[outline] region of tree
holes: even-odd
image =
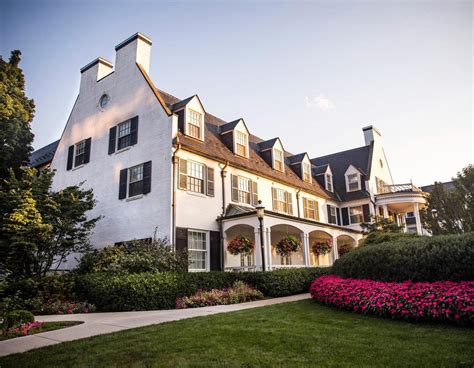
[[[434,182],[434,189],[429,195],[427,208],[421,211],[421,219],[425,228],[431,231],[432,235],[447,234],[457,234],[474,231],[474,201],[473,197],[474,185],[474,167],[469,165],[462,169],[453,180],[454,188],[451,190],[446,190],[444,186],[438,182]]]
[[[389,218],[385,218],[376,215],[371,217],[373,221],[361,223],[361,226],[364,231],[369,234],[373,232],[390,233],[397,233],[401,232],[402,228],[394,221]]]
[[[59,268],[71,254],[82,254],[91,248],[88,239],[91,231],[100,217],[88,219],[86,213],[94,207],[95,203],[92,190],[82,190],[81,185],[68,187],[60,191],[52,191],[51,186],[54,173],[50,170],[43,170],[39,176],[36,169],[24,169],[21,179],[17,179],[14,172],[10,169],[10,177],[5,183],[4,190],[0,191],[0,202],[9,204],[9,209],[4,213],[5,219],[1,230],[3,235],[0,241],[0,258],[2,268],[10,271],[15,278],[31,278],[38,280],[44,277],[49,270]]]
[[[0,55],[0,189],[4,180],[8,178],[10,168],[17,176],[21,174],[21,167],[27,166],[30,154],[33,150],[32,146],[33,136],[30,125],[34,116],[35,108],[34,100],[26,98],[25,91],[25,82],[23,73],[19,66],[21,53],[18,49],[11,53],[9,62],[4,61]]]

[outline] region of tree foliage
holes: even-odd
[[[25,95],[25,81],[23,73],[19,66],[21,52],[17,50],[11,52],[11,56],[8,62],[4,61],[0,55],[0,188],[4,181],[9,175],[9,170],[12,169],[17,177],[21,174],[21,167],[27,165],[32,149],[33,134],[30,125],[34,116],[35,108],[34,101]]]
[[[421,218],[425,228],[431,231],[433,235],[448,234],[459,234],[474,231],[474,201],[473,197],[474,187],[474,167],[470,165],[462,169],[453,180],[454,189],[450,190],[446,190],[442,183],[435,182],[433,191],[429,195],[427,208],[421,211]]]

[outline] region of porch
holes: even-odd
[[[249,208],[247,213],[226,217],[222,220],[223,230],[223,243],[224,267],[226,271],[253,271],[262,270],[262,257],[263,257],[266,270],[285,268],[314,267],[316,266],[323,267],[331,266],[343,251],[358,246],[358,242],[364,236],[361,232],[350,230],[334,225],[320,223],[266,211],[262,223],[263,237],[263,256],[262,252],[262,245],[260,233],[260,221],[255,210]],[[254,244],[254,252],[249,255],[233,255],[227,249],[229,242],[243,235]],[[289,236],[293,237],[299,241],[300,245],[299,249],[285,257],[278,254],[275,245]],[[330,252],[317,256],[311,250],[315,242],[324,242],[330,246]]]
[[[422,190],[411,183],[406,184],[382,185],[379,189],[380,193],[375,196],[375,204],[376,214],[382,217],[391,219],[403,228],[403,232],[412,232],[420,235],[424,235],[426,231],[422,227],[420,216],[420,210],[427,206],[426,194]]]

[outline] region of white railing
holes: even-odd
[[[225,267],[225,271],[228,272],[252,272],[261,271],[262,268],[263,267],[254,265],[255,266],[233,266]]]
[[[392,185],[382,184],[381,187],[381,192],[380,194],[390,193],[409,192],[421,192],[421,189],[420,189],[411,183],[407,183],[409,184],[396,184]]]

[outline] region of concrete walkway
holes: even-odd
[[[36,320],[45,322],[62,321],[78,321],[85,322],[79,325],[62,329],[1,341],[0,342],[0,356],[24,352],[33,349],[60,343],[123,330],[168,322],[195,317],[224,313],[289,302],[297,301],[310,298],[310,294],[301,294],[299,295],[263,300],[245,303],[229,305],[173,310],[144,311],[140,312],[124,312],[102,313],[82,314],[35,316]]]

